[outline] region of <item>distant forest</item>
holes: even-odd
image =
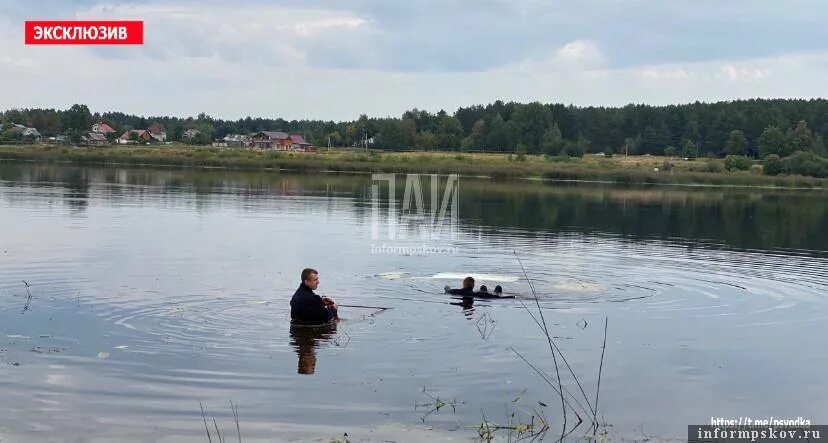
[[[0,114],[0,122],[5,126],[14,123],[35,127],[45,137],[64,134],[76,139],[98,121],[106,122],[120,133],[129,129],[144,129],[156,121],[166,127],[168,140],[181,140],[184,131],[193,127],[202,133],[198,143],[207,144],[228,134],[246,134],[263,130],[282,131],[304,135],[309,142],[318,146],[362,146],[390,150],[439,150],[512,152],[521,154],[576,155],[595,153],[663,154],[686,157],[740,155],[761,158],[773,153],[783,158],[800,150],[820,156],[826,156],[824,140],[828,135],[828,99],[753,99],[725,102],[662,106],[632,105],[621,107],[580,107],[555,104],[502,102],[458,108],[452,115],[442,110],[436,113],[414,109],[396,118],[370,118],[364,115],[354,121],[287,120],[249,117],[237,120],[217,119],[203,113],[195,117],[144,117],[115,112],[91,113],[86,105],[74,105],[68,110],[42,109],[11,109]],[[10,136],[0,131],[0,139]]]

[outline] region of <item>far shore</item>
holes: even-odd
[[[244,170],[290,170],[314,172],[407,173],[448,174],[494,178],[535,179],[640,184],[692,185],[734,187],[807,188],[828,189],[828,179],[798,176],[769,176],[761,174],[761,166],[757,164],[750,171],[724,171],[721,159],[702,159],[688,160],[658,156],[606,156],[587,154],[583,158],[549,157],[529,155],[520,158],[514,154],[500,153],[475,153],[432,151],[399,152],[350,149],[334,149],[308,153],[197,146],[175,145],[79,147],[44,145],[0,145],[0,160],[99,165],[153,166],[195,168],[220,168]]]

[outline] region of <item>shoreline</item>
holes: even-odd
[[[583,158],[554,158],[550,160],[539,156],[526,156],[525,160],[516,160],[514,155],[502,153],[475,153],[432,151],[390,152],[339,150],[311,153],[276,151],[260,151],[236,148],[193,147],[181,145],[134,147],[78,147],[39,145],[0,145],[0,162],[24,162],[106,166],[179,168],[186,169],[305,172],[348,174],[395,173],[457,174],[463,177],[494,180],[509,179],[543,182],[593,183],[624,185],[652,185],[715,188],[752,188],[757,189],[828,190],[828,179],[799,176],[766,176],[750,171],[728,172],[698,172],[710,162],[722,161],[706,159],[685,160],[654,156],[608,157],[588,155]],[[660,169],[665,162],[671,162],[673,171],[667,172]]]

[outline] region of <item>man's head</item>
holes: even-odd
[[[463,288],[466,289],[473,289],[475,284],[475,280],[470,276],[466,277],[463,281]]]
[[[302,271],[301,276],[302,282],[312,290],[316,290],[319,284],[319,280],[318,273],[315,269],[310,268],[306,268]]]

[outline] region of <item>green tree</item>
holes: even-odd
[[[828,176],[828,159],[822,158],[811,152],[801,151],[796,151],[784,160],[785,164],[785,170],[793,174],[797,174],[807,176],[820,177],[824,177]]]
[[[2,119],[0,121],[4,126],[8,126],[16,123],[17,124],[30,125],[28,114],[22,110],[18,109],[9,109],[3,113]]]
[[[691,159],[695,159],[699,154],[699,149],[697,145],[692,141],[688,139],[685,142],[682,148],[682,155],[687,158]]]
[[[415,120],[410,118],[403,118],[400,126],[401,140],[402,141],[401,148],[405,149],[409,149],[413,147],[416,141],[417,128]]]
[[[495,114],[490,123],[489,128],[489,133],[487,139],[487,146],[498,151],[504,151],[509,144],[508,135],[506,131],[505,122],[500,114]]]
[[[507,121],[504,127],[507,139],[506,150],[515,150],[519,139],[520,130],[517,124],[513,121]]]
[[[351,124],[346,127],[345,132],[345,137],[347,141],[350,146],[358,146],[360,142],[361,137],[359,127],[355,124]]]
[[[412,111],[407,111],[403,114],[403,118],[409,118],[414,120],[416,128],[420,131],[427,131],[432,132],[436,131],[437,125],[436,116],[427,111],[414,108]]]
[[[688,120],[685,126],[682,138],[682,146],[688,139],[697,145],[698,145],[701,139],[701,135],[698,122],[695,120]]]
[[[31,126],[36,127],[43,136],[54,136],[62,133],[62,125],[59,114],[54,109],[48,109],[46,110],[33,110],[30,112],[31,122]]]
[[[572,157],[582,157],[586,152],[589,145],[589,141],[583,136],[579,136],[576,141],[566,140],[563,151],[567,156]]]
[[[437,144],[440,149],[453,150],[459,150],[463,135],[463,128],[461,122],[457,118],[450,116],[445,116],[440,118],[436,135],[437,137]]]
[[[417,134],[415,145],[420,149],[427,150],[433,150],[437,149],[437,139],[436,135],[432,132],[428,131],[424,131]]]
[[[484,119],[478,119],[473,125],[470,133],[468,137],[469,141],[469,148],[477,150],[481,150],[485,149],[486,143],[486,125]]]
[[[86,132],[91,129],[92,121],[92,116],[87,106],[82,104],[73,104],[68,110],[63,113],[63,120],[62,122],[64,129],[73,130],[78,133],[82,132]]]
[[[367,147],[368,139],[374,137],[375,133],[373,126],[368,118],[366,114],[361,114],[358,119],[353,125],[354,146]]]
[[[548,107],[538,102],[534,102],[524,105],[517,105],[510,120],[517,125],[518,133],[517,141],[526,144],[529,152],[540,152],[543,138],[547,130],[552,124],[552,113]]]
[[[784,168],[783,162],[778,155],[774,154],[770,154],[763,160],[763,174],[768,175],[774,176],[783,172]]]
[[[414,120],[406,118],[401,120],[395,119],[383,119],[379,124],[379,131],[375,143],[379,147],[398,150],[411,148],[415,143],[416,130]]]
[[[466,152],[464,151],[469,151],[473,149],[473,144],[472,140],[470,136],[467,136],[461,141],[460,150]]]
[[[747,151],[748,142],[744,134],[741,130],[734,130],[730,132],[725,148],[725,152],[730,155],[745,155]]]
[[[526,156],[528,149],[527,145],[524,143],[518,143],[516,149],[516,160],[519,161],[524,161],[526,160]]]
[[[0,142],[5,141],[12,141],[17,140],[21,137],[19,137],[19,133],[14,133],[6,129],[5,129],[1,131],[0,132]]]
[[[672,143],[672,139],[669,128],[664,121],[659,124],[646,126],[642,134],[640,147],[643,152],[653,154],[663,152],[664,148]]]
[[[825,157],[827,153],[823,138],[820,134],[814,134],[813,150],[817,155]]]
[[[719,155],[723,153],[728,139],[732,130],[744,128],[746,119],[740,109],[736,107],[725,107],[718,113],[706,133],[706,142],[704,146],[704,152]]]
[[[471,133],[476,122],[484,119],[486,113],[484,105],[474,105],[466,108],[460,108],[456,111],[455,115],[461,123],[465,133]]]
[[[810,152],[814,152],[814,146],[813,135],[807,124],[804,120],[800,120],[795,128],[789,131],[787,137],[787,142],[788,146],[787,151],[792,153],[797,151]]]
[[[749,170],[753,163],[748,157],[741,155],[729,155],[725,157],[724,164],[725,168],[730,171],[737,170]]]
[[[771,154],[774,154],[780,157],[784,157],[790,154],[788,150],[788,144],[785,135],[780,128],[773,126],[767,126],[760,136],[757,143],[760,157],[764,158]]]
[[[623,153],[624,151],[625,156],[632,154],[634,155],[638,153],[639,149],[640,140],[636,138],[625,138],[624,143],[622,147]]]
[[[545,131],[541,144],[541,149],[544,154],[549,155],[556,155],[560,153],[563,148],[564,142],[562,135],[557,123],[553,123],[551,127]]]
[[[342,137],[339,131],[334,131],[326,134],[326,143],[325,146],[328,146],[327,141],[329,141],[331,146],[340,146],[342,142]]]

